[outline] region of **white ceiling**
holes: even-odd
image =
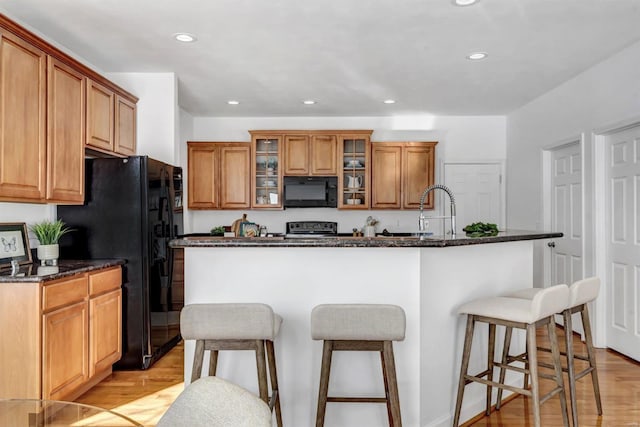
[[[512,111],[640,39],[640,0],[481,0],[471,7],[456,7],[451,0],[0,0],[0,7],[10,17],[28,25],[106,72],[175,72],[179,82],[179,104],[194,116],[383,116],[405,114],[470,115],[501,115]],[[179,31],[197,34],[198,43],[180,44],[171,37]],[[475,51],[488,51],[488,59],[476,63],[464,57]],[[387,97],[398,101],[393,106],[381,103]],[[308,107],[301,102],[312,98],[318,103]],[[239,106],[226,105],[230,99],[241,101]]]

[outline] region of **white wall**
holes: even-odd
[[[620,122],[640,119],[640,79],[637,74],[640,69],[640,43],[636,43],[508,115],[507,120],[507,217],[510,228],[536,229],[543,225],[542,149],[569,140],[580,140],[584,134],[583,154],[584,192],[585,266],[585,274],[593,274],[595,224],[593,214],[598,208],[594,192],[594,166],[599,159],[594,156],[595,150],[593,132]],[[534,283],[543,283],[542,261],[544,248],[543,243],[537,243],[535,252]]]
[[[193,140],[247,142],[251,140],[248,130],[289,129],[373,129],[372,141],[439,141],[436,150],[436,181],[440,181],[439,164],[441,160],[489,160],[504,159],[506,155],[506,118],[502,116],[470,117],[403,116],[399,117],[342,117],[230,118],[197,117],[193,119]],[[268,227],[269,231],[283,233],[286,221],[299,220],[317,220],[338,221],[341,232],[349,232],[353,228],[361,228],[369,214],[380,220],[378,231],[386,228],[390,231],[411,231],[417,229],[417,211],[339,211],[335,209],[319,209],[305,208],[280,211],[248,211],[248,219]],[[243,211],[192,211],[188,216],[189,232],[208,232],[213,226],[228,225],[242,215]],[[432,224],[436,232],[440,232],[439,224]],[[186,156],[181,164],[186,168]]]
[[[177,163],[175,164],[183,166],[183,186],[185,189],[188,182],[188,172],[187,168],[188,154],[187,145],[185,142],[193,139],[193,125],[194,120],[192,115],[183,109],[179,109],[179,136],[176,142],[176,150],[179,154]],[[193,232],[192,217],[186,205],[186,191],[184,191],[183,200],[183,218],[184,232],[189,233]]]
[[[174,165],[179,163],[177,146],[179,115],[177,92],[177,80],[174,73],[109,73],[104,76],[139,98],[137,105],[137,155],[147,155],[152,158]]]

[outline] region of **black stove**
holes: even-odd
[[[322,221],[295,221],[286,223],[286,233],[285,237],[292,238],[338,237],[338,227],[336,222]]]

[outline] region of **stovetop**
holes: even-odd
[[[336,222],[322,221],[295,221],[286,223],[286,237],[335,237],[338,235],[337,231],[338,227]]]

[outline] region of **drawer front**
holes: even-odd
[[[87,283],[87,274],[81,274],[46,284],[43,288],[43,311],[48,311],[55,308],[81,301],[86,298],[88,294]]]
[[[121,267],[117,267],[111,268],[92,273],[89,276],[89,292],[91,296],[100,294],[120,288],[122,283],[122,276]]]

